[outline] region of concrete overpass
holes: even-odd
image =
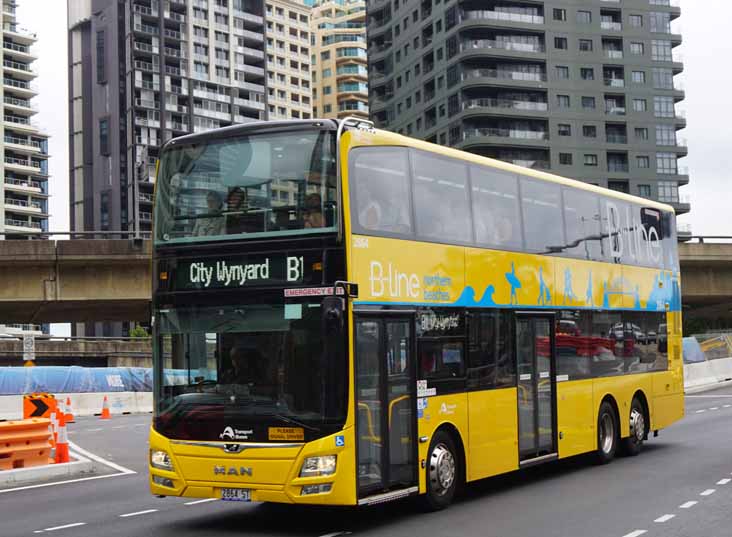
[[[151,245],[149,240],[123,240],[82,239],[78,240],[17,240],[0,241],[0,323],[28,323],[149,320],[149,304],[151,293],[150,253]],[[728,242],[688,242],[679,245],[682,276],[682,294],[685,313],[708,319],[726,319],[732,327],[732,236]]]
[[[150,241],[117,239],[103,240],[0,240],[0,323],[42,323],[82,321],[149,321],[149,304],[151,293]]]
[[[36,365],[42,366],[71,365],[102,367],[151,367],[152,361],[151,342],[149,338],[61,338],[37,337],[35,343]],[[18,366],[24,364],[23,357],[22,340],[18,338],[0,338],[0,366]]]

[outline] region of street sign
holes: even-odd
[[[23,359],[27,361],[31,361],[35,360],[35,339],[33,335],[23,335]]]

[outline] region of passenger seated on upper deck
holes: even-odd
[[[316,193],[313,193],[306,196],[304,205],[303,218],[304,228],[318,228],[325,227],[325,220],[323,214],[322,203],[320,194]]]
[[[196,218],[192,232],[192,236],[213,236],[225,234],[224,216],[220,214],[222,209],[223,204],[219,193],[215,191],[209,191],[206,197],[207,205],[207,216]]]

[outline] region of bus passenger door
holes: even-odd
[[[542,460],[555,457],[557,453],[556,428],[556,377],[555,373],[553,317],[532,315],[518,315],[516,319],[516,343],[518,382],[519,458],[521,463],[529,463],[538,459]]]
[[[412,319],[407,317],[392,317],[358,316],[355,322],[355,351],[358,458],[358,494],[360,498],[386,489],[407,487],[417,483],[416,453],[416,403],[414,391],[416,387],[413,351]]]

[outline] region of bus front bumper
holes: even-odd
[[[311,442],[264,445],[240,443],[240,453],[228,453],[223,449],[225,442],[171,441],[151,428],[148,459],[150,492],[158,496],[179,496],[195,498],[219,498],[231,494],[245,501],[334,505],[356,505],[353,428]],[[331,456],[335,456],[335,470],[327,475],[303,476],[303,465],[308,458],[311,468],[314,461],[332,461]],[[162,459],[161,452],[166,455],[171,468],[163,469],[156,459],[156,467],[151,463],[153,454]]]

